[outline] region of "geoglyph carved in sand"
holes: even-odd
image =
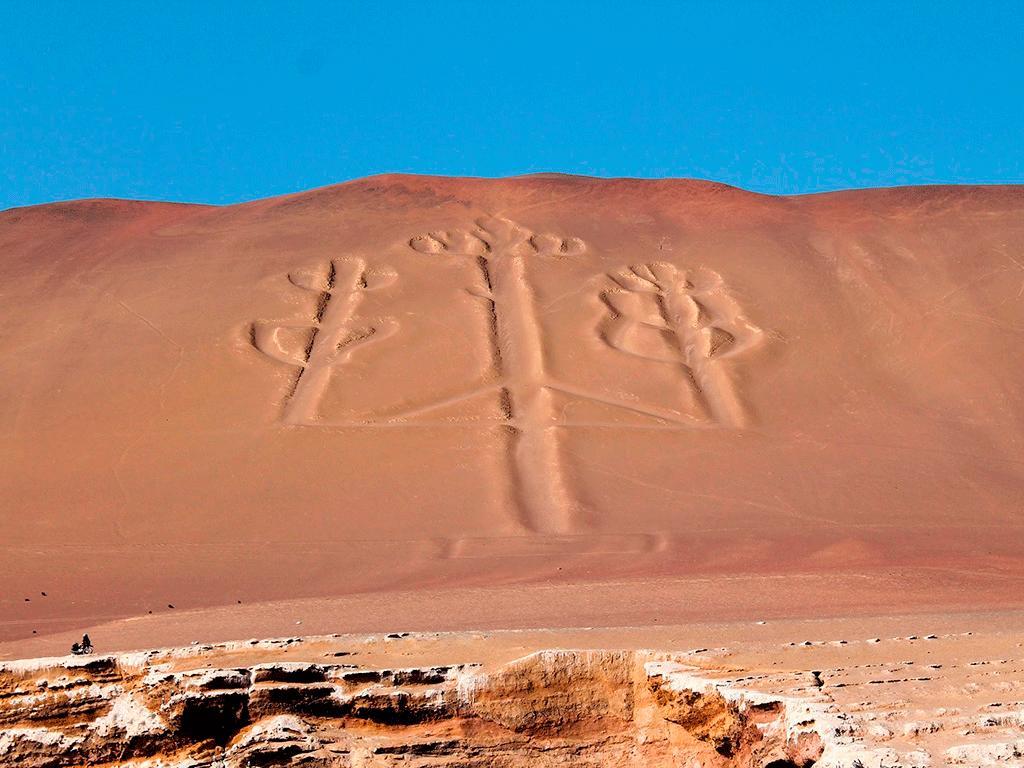
[[[744,409],[722,363],[760,344],[764,333],[744,318],[738,305],[724,290],[721,275],[706,268],[684,271],[669,263],[658,262],[624,268],[609,276],[618,287],[601,295],[613,314],[601,327],[602,338],[614,349],[649,360],[683,366],[711,419],[723,427],[742,427],[745,421]]]
[[[274,359],[299,368],[293,387],[286,399],[282,417],[284,423],[291,425],[317,425],[318,407],[335,367],[347,361],[356,349],[388,337],[397,330],[396,320],[384,318],[366,322],[358,320],[358,309],[365,292],[385,287],[395,281],[397,274],[388,268],[369,269],[361,258],[334,259],[321,270],[289,273],[288,279],[296,287],[319,294],[315,312],[310,323],[280,323],[254,322],[251,328],[251,344]]]
[[[465,289],[486,306],[486,334],[491,351],[491,370],[484,381],[475,383],[454,396],[408,406],[359,422],[358,426],[391,425],[482,396],[499,395],[507,461],[508,491],[516,528],[532,533],[574,533],[585,527],[581,509],[567,485],[558,431],[574,424],[559,417],[552,401],[554,392],[634,412],[675,428],[743,427],[745,414],[722,362],[759,343],[763,332],[745,320],[735,302],[724,292],[720,276],[707,269],[685,272],[665,262],[633,267],[609,275],[617,287],[600,294],[613,316],[601,324],[600,336],[614,349],[652,361],[676,364],[685,370],[708,414],[704,417],[596,391],[554,379],[546,369],[543,330],[527,268],[533,259],[564,259],[582,255],[587,248],[580,238],[534,233],[509,219],[489,216],[478,220],[473,228],[430,232],[409,239],[411,249],[436,258],[472,260],[478,269],[478,283]],[[293,285],[321,293],[313,323],[253,323],[251,344],[272,358],[300,367],[293,390],[286,400],[282,421],[291,425],[347,426],[319,418],[319,404],[335,367],[347,360],[354,350],[395,333],[398,324],[390,318],[360,321],[357,308],[364,292],[390,284],[397,278],[393,270],[372,270],[360,259],[335,259],[325,274],[300,273],[288,276]]]
[[[482,284],[468,289],[470,294],[484,301],[489,309],[488,336],[492,350],[494,382],[466,393],[464,399],[498,388],[505,422],[511,484],[520,525],[531,531],[564,532],[579,528],[578,514],[564,477],[551,398],[553,385],[545,369],[543,334],[535,309],[533,291],[527,276],[527,259],[573,257],[586,251],[582,240],[549,234],[538,235],[505,218],[490,217],[479,219],[475,229],[428,233],[410,239],[410,247],[425,254],[476,259]]]

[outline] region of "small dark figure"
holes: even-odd
[[[84,634],[81,643],[74,643],[71,647],[71,653],[74,655],[85,655],[93,653],[93,647],[89,635]]]

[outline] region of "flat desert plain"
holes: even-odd
[[[707,182],[619,180],[544,175],[495,180],[384,175],[289,196],[225,207],[103,200],[60,203],[0,212],[0,649],[7,657],[55,652],[88,627],[105,649],[292,633],[298,620],[311,632],[608,625],[1024,608],[1024,189],[1015,187],[920,187],[773,198]]]

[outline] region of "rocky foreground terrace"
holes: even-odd
[[[538,643],[573,639],[582,644],[603,638],[601,631],[394,634],[258,640],[137,653],[14,661],[0,666],[0,763],[31,768],[78,766],[197,768],[201,766],[413,767],[444,766],[661,766],[866,768],[1020,764],[1024,750],[1024,661],[1011,633],[990,629],[904,637],[789,641],[726,649],[695,648],[674,652],[643,650],[531,650]],[[768,669],[750,662],[770,648],[775,659]]]

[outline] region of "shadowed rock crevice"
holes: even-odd
[[[228,743],[248,721],[248,696],[243,692],[211,694],[190,698],[185,702],[177,727],[177,732],[181,739],[189,743],[211,740],[220,745]]]

